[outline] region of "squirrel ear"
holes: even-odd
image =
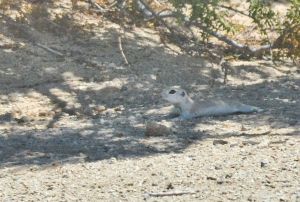
[[[185,94],[184,90],[181,94],[182,98],[183,96],[184,98]]]

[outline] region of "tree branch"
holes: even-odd
[[[226,9],[240,14],[250,18],[253,18],[251,16],[247,14],[242,11],[238,10],[228,6],[222,5],[218,5],[218,7]]]
[[[210,35],[213,36],[219,40],[222,41],[236,49],[243,52],[244,53],[254,55],[260,54],[265,51],[274,48],[273,44],[264,45],[257,48],[241,44],[238,42],[220,33],[213,31],[197,22],[191,22],[190,25],[193,25],[199,28]]]
[[[136,2],[139,8],[147,18],[155,18],[157,20],[167,28],[170,32],[174,33],[174,31],[163,19],[163,17],[162,17],[158,14],[146,3],[142,0],[136,0]]]
[[[200,29],[206,33],[218,39],[219,40],[224,42],[235,49],[244,54],[254,55],[255,56],[259,55],[265,51],[269,50],[275,47],[272,43],[258,47],[258,48],[253,47],[242,44],[222,34],[215,31],[210,30],[210,29],[198,22],[193,21],[195,22],[186,22],[185,24],[187,27],[194,26]],[[160,16],[146,3],[142,0],[137,0],[137,4],[140,5],[140,8],[147,17],[152,16],[157,20],[160,22],[173,33],[174,33],[174,29],[170,26],[167,23],[164,19]],[[230,9],[235,11],[236,12],[240,13],[249,17],[248,15],[240,11],[234,10],[236,9]],[[225,5],[224,8],[228,9]]]

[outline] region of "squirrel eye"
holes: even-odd
[[[177,92],[175,90],[171,90],[170,89],[169,94],[175,94]]]

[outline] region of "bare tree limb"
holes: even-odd
[[[193,25],[199,28],[210,35],[213,36],[219,40],[224,42],[229,45],[243,53],[254,55],[258,55],[265,51],[269,50],[275,47],[274,46],[274,45],[270,43],[271,44],[261,46],[257,48],[241,44],[238,42],[220,33],[213,31],[197,22],[193,22],[188,24]]]
[[[267,45],[263,45],[259,47],[255,47],[240,43],[237,41],[223,34],[213,30],[199,22],[195,21],[186,21],[183,26],[176,27],[171,25],[165,18],[169,18],[176,17],[176,14],[170,10],[164,10],[157,12],[151,8],[151,6],[144,0],[133,0],[137,3],[138,8],[143,14],[146,20],[152,20],[154,19],[166,28],[174,36],[176,36],[179,42],[182,42],[182,39],[188,40],[194,42],[198,40],[196,36],[194,36],[191,27],[192,26],[195,28],[199,29],[211,36],[212,36],[225,43],[231,47],[236,51],[242,54],[249,56],[260,56],[266,51],[270,51],[272,56],[272,50],[281,46],[276,43],[281,36],[277,39],[271,42],[270,40]],[[248,17],[253,18],[248,14],[242,11],[223,5],[219,5],[220,8],[226,9]],[[117,0],[111,4],[110,8],[117,4],[119,5],[118,7],[124,12],[124,8],[126,4],[126,0]],[[110,9],[103,8],[93,0],[87,0],[100,12],[106,12]],[[122,40],[119,36],[119,47],[123,58],[126,64],[128,64],[126,57],[122,48]],[[170,11],[166,13],[165,11]],[[189,32],[186,31],[189,30]]]
[[[156,19],[162,24],[172,33],[174,33],[174,31],[172,27],[171,29],[171,25],[170,27],[164,20],[163,17],[162,17],[155,12],[149,5],[142,0],[136,0],[137,4],[143,13],[146,17],[150,18],[152,17]]]
[[[258,47],[257,48],[248,46],[240,43],[222,34],[215,31],[213,31],[199,23],[200,22],[186,22],[187,27],[191,26],[191,25],[196,27],[200,29],[206,33],[212,36],[213,36],[219,40],[224,42],[240,52],[244,54],[254,55],[254,56],[262,54],[265,51],[269,51],[276,47],[271,43]],[[174,29],[160,16],[146,3],[142,0],[137,0],[137,3],[141,5],[141,9],[146,16],[154,16],[154,18],[163,24],[167,29],[173,33],[174,33]],[[251,17],[240,11],[239,11],[232,9],[230,9],[241,14],[245,15],[249,17]],[[224,8],[228,9],[225,5]]]

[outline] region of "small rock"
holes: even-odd
[[[290,120],[289,123],[290,126],[294,126],[298,125],[298,120]]]
[[[62,112],[61,108],[58,108],[53,111],[55,112],[53,113],[58,114]]]
[[[63,111],[69,115],[76,115],[76,109],[72,106],[68,106],[66,107],[65,107]]]
[[[47,116],[47,113],[45,112],[39,112],[39,116],[43,117]]]
[[[49,111],[47,114],[47,116],[53,117],[55,114],[55,112],[53,111]]]
[[[220,165],[216,165],[214,166],[215,170],[221,170],[222,168],[222,166]]]
[[[100,106],[96,106],[94,110],[98,113],[101,113],[106,110],[106,107],[102,105],[98,105]]]
[[[218,145],[219,144],[223,145],[228,144],[228,141],[223,140],[219,139],[220,140],[215,140],[213,141],[213,145]]]
[[[268,165],[268,161],[266,160],[262,160],[260,163],[261,168],[262,167],[266,167]]]
[[[231,146],[229,147],[234,147],[238,146],[238,143],[234,143],[229,145]]]
[[[115,135],[118,137],[124,137],[124,133],[120,132]]]
[[[7,113],[0,116],[0,121],[7,121],[7,122],[11,120],[12,118],[12,114],[11,113]]]
[[[259,142],[248,140],[247,141],[243,141],[242,144],[245,145],[254,145],[259,144]]]
[[[149,117],[145,115],[142,115],[142,118],[146,120],[150,118]]]
[[[210,180],[217,180],[217,178],[209,176],[205,179]]]
[[[22,116],[21,118],[15,118],[15,120],[16,120],[18,124],[22,124],[25,123],[30,122],[30,118],[26,116]]]
[[[270,142],[269,140],[264,140],[258,144],[258,148],[265,148],[269,146]]]
[[[128,90],[128,87],[124,86],[122,86],[120,91],[123,92]]]
[[[173,187],[172,183],[170,183],[167,185],[167,189],[174,189],[174,185]]]
[[[113,109],[117,112],[125,110],[123,109],[125,108],[121,105],[122,106],[119,106]]]
[[[217,180],[217,184],[223,184],[225,182],[222,180]]]
[[[165,126],[154,122],[149,122],[151,123],[147,123],[146,128],[145,135],[146,137],[157,136],[166,136],[171,134],[171,132],[170,128],[169,128]]]
[[[130,182],[125,185],[129,186],[134,186],[134,183],[132,182]]]

